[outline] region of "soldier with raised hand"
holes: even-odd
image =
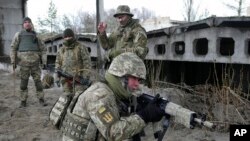
[[[64,39],[63,45],[57,53],[55,64],[55,69],[63,71],[73,76],[78,75],[78,76],[82,76],[83,78],[88,79],[90,78],[90,73],[92,68],[91,65],[91,59],[87,47],[80,43],[76,40],[75,35],[72,29],[68,28],[64,30],[63,35],[63,41]],[[58,82],[59,80],[62,84],[64,93],[67,95],[73,93],[74,88],[75,86],[75,92],[79,93],[83,91],[83,90],[87,88],[87,86],[83,86],[79,84],[75,83],[75,85],[72,84],[74,84],[72,80],[58,76],[55,81]]]
[[[100,43],[103,48],[103,49],[108,50],[108,57],[109,61],[111,61],[118,55],[124,52],[132,52],[136,54],[141,58],[144,59],[148,52],[148,48],[146,47],[147,41],[147,37],[145,29],[140,25],[138,20],[132,18],[134,14],[130,13],[130,9],[129,6],[125,5],[119,5],[114,16],[119,23],[119,27],[112,32],[109,37],[107,36],[106,32],[107,24],[103,22],[100,22],[98,26],[98,36]]]
[[[147,106],[136,112],[130,112],[132,101],[132,94],[139,89],[140,80],[146,78],[146,68],[142,60],[135,53],[127,52],[117,56],[112,62],[108,70],[105,75],[105,80],[102,82],[97,82],[92,85],[80,95],[73,108],[68,110],[67,114],[65,116],[61,129],[63,132],[63,141],[75,141],[80,140],[93,141],[98,140],[118,141],[131,138],[132,136],[141,132],[148,122],[157,122],[162,118],[165,112],[159,108],[159,105],[152,103],[148,104]]]
[[[43,88],[41,80],[41,70],[40,66],[41,66],[45,67],[46,61],[46,49],[42,41],[38,38],[36,33],[33,29],[33,25],[31,20],[28,16],[23,19],[23,29],[19,32],[16,33],[12,41],[11,46],[11,50],[10,54],[11,62],[13,66],[14,71],[17,67],[17,63],[20,67],[20,75],[21,79],[20,88],[20,96],[21,102],[20,107],[27,107],[26,103],[28,96],[28,91],[27,84],[28,86],[29,77],[32,76],[35,83],[36,91],[37,96],[41,105],[45,106],[47,105],[44,100],[44,95]]]

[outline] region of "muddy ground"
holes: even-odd
[[[0,141],[60,141],[62,136],[61,132],[54,128],[48,121],[48,115],[53,105],[60,95],[62,91],[61,88],[57,87],[56,86],[50,89],[45,89],[45,99],[49,106],[44,107],[39,104],[35,94],[34,84],[32,79],[30,79],[28,88],[29,90],[29,95],[26,108],[19,108],[20,102],[18,97],[18,93],[20,81],[19,77],[16,74],[15,78],[13,72],[6,70],[0,70],[0,135]],[[207,128],[201,128],[189,129],[179,124],[174,123],[171,119],[171,124],[164,137],[164,141],[229,141],[229,132],[226,130],[221,131],[216,129],[212,130]],[[150,141],[154,140],[151,126],[147,126],[145,130],[146,136],[141,140]],[[181,91],[174,89],[161,89],[162,94],[166,93],[167,94],[180,93]],[[181,100],[177,98],[171,98],[177,101],[181,103]],[[196,109],[192,109],[190,110],[196,111]],[[194,103],[193,101],[190,103]]]

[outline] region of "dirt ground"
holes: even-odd
[[[61,141],[62,135],[60,131],[55,129],[48,121],[48,114],[55,102],[58,98],[62,92],[61,88],[56,87],[49,89],[45,89],[45,99],[48,104],[46,107],[42,107],[38,102],[38,100],[35,95],[34,83],[32,79],[30,79],[28,88],[29,90],[29,95],[26,108],[19,108],[20,102],[18,96],[18,92],[19,88],[20,80],[18,76],[14,77],[13,73],[5,70],[0,70],[0,133],[0,141]],[[229,133],[224,131],[225,132],[220,132],[215,130],[211,130],[206,128],[202,128],[188,129],[181,125],[176,124],[172,122],[164,137],[164,141],[229,141]],[[141,140],[150,141],[154,140],[152,132],[151,126],[145,127],[146,136]],[[16,80],[13,79],[16,78]]]

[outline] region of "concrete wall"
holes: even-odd
[[[8,56],[10,51],[10,46],[12,39],[16,32],[20,30],[22,27],[22,20],[23,18],[26,14],[26,1],[28,0],[0,0],[0,56]]]

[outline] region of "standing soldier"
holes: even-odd
[[[147,41],[147,37],[145,29],[140,25],[138,20],[132,18],[134,14],[130,13],[130,8],[126,5],[119,5],[116,12],[114,16],[119,23],[119,27],[114,31],[111,33],[109,37],[107,37],[106,32],[107,24],[103,22],[99,23],[98,28],[98,37],[103,48],[103,49],[108,50],[108,55],[107,55],[110,60],[108,61],[111,61],[118,55],[124,52],[132,52],[136,54],[141,58],[144,59],[148,52],[148,48],[146,47]]]
[[[73,76],[77,75],[82,77],[86,79],[89,79],[91,70],[91,62],[90,55],[87,48],[76,40],[74,33],[71,29],[68,28],[64,30],[63,35],[64,40],[63,45],[57,53],[57,55],[55,65],[55,69],[63,71]],[[58,76],[56,79],[56,82],[61,81],[63,88],[64,93],[67,94],[73,93],[73,84],[72,80]],[[75,92],[82,92],[85,88],[86,90],[87,86],[83,86],[79,84],[75,83]]]
[[[40,78],[41,80],[41,71],[40,66],[41,64],[44,68],[45,67],[46,61],[46,49],[44,45],[40,39],[38,38],[36,33],[33,29],[33,25],[31,20],[28,16],[23,19],[23,30],[20,30],[22,31],[16,33],[12,41],[11,46],[11,51],[10,55],[12,66],[13,64],[13,69],[16,69],[17,64],[20,65],[20,75],[21,79],[20,88],[20,96],[21,102],[20,107],[26,107],[26,103],[28,96],[28,91],[27,84],[28,86],[29,77],[32,76],[35,83],[36,90],[37,96],[41,105],[45,106],[47,105],[44,100],[44,95],[43,88]]]

